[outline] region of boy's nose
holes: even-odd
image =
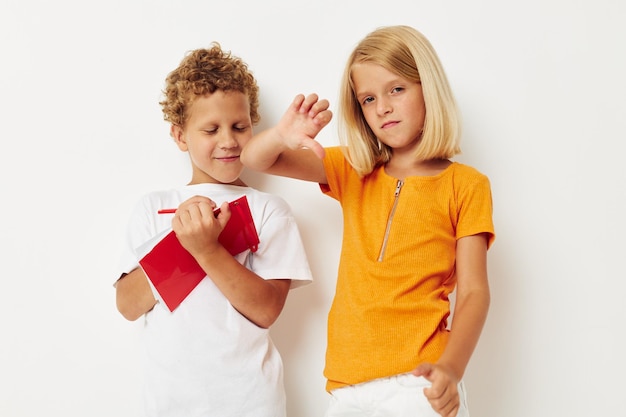
[[[232,133],[233,132],[225,132],[219,137],[218,142],[218,146],[221,148],[233,148],[238,146],[238,143],[235,137]]]

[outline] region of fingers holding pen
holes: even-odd
[[[216,203],[207,197],[199,196],[194,196],[181,203],[176,212],[173,220],[178,222],[182,225],[188,224],[190,225],[197,221],[201,221],[202,218],[210,215],[212,217],[213,210],[217,207]]]
[[[217,204],[207,197],[195,196],[181,203],[172,220],[172,227],[182,245],[194,256],[214,250],[219,246],[218,237],[228,221],[230,217],[230,209],[227,202],[222,205],[216,217],[215,209]]]
[[[212,210],[218,206],[214,201],[209,198],[204,196],[196,195],[182,202],[179,206],[178,210],[184,210],[194,206],[195,205],[205,204],[210,206]]]

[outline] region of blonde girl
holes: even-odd
[[[338,201],[342,206],[344,227],[336,291],[328,319],[328,342],[324,375],[332,399],[326,417],[371,415],[400,416],[468,416],[462,379],[485,322],[490,301],[487,273],[487,250],[495,238],[489,178],[473,168],[450,159],[460,152],[460,120],[452,91],[435,50],[421,33],[408,26],[381,27],[366,36],[354,49],[347,62],[340,91],[339,114],[340,146],[324,148],[313,139],[332,117],[328,103],[314,95],[297,97],[278,124],[249,141],[242,154],[242,162],[252,169],[319,183],[322,192]],[[451,315],[450,294],[457,290],[453,324],[448,321]],[[309,128],[295,132],[298,120]]]

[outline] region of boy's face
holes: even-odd
[[[211,94],[197,98],[191,107],[189,119],[184,127],[172,126],[171,133],[179,148],[189,153],[192,166],[192,179],[190,184],[207,183],[222,183],[243,185],[239,177],[243,170],[239,157],[242,147],[252,138],[252,127],[248,95],[235,91],[226,92],[219,90]]]

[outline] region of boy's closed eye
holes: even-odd
[[[243,132],[247,130],[248,130],[249,126],[247,125],[236,125],[232,127],[234,128],[233,129],[239,132]]]

